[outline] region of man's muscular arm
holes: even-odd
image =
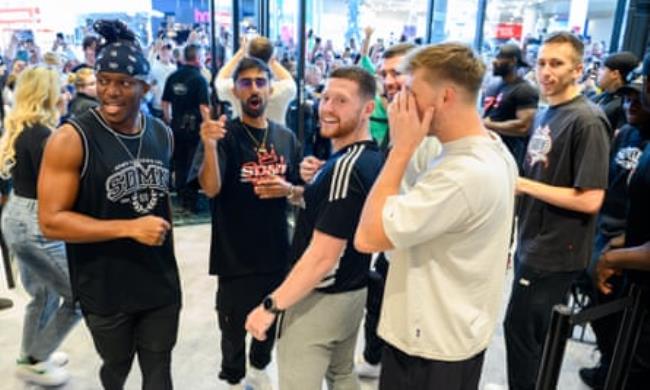
[[[64,125],[51,136],[45,148],[38,181],[39,223],[44,235],[49,238],[63,240],[67,242],[97,242],[123,238],[130,238],[147,245],[162,245],[167,232],[171,226],[169,222],[159,217],[153,216],[147,216],[129,220],[101,220],[73,211],[73,206],[79,191],[80,176],[84,155],[81,137],[71,125]]]

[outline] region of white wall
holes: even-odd
[[[613,16],[608,17],[589,19],[589,35],[591,35],[593,41],[605,41],[606,45],[605,50],[609,49],[610,42],[614,20]]]

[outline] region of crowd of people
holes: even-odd
[[[102,361],[99,377],[105,390],[122,390],[136,354],[140,364],[144,389],[173,389],[171,365],[182,301],[173,237],[172,192],[187,212],[195,211],[199,190],[211,200],[210,273],[218,278],[215,306],[220,330],[221,366],[218,377],[234,389],[271,389],[267,368],[276,345],[280,390],[320,389],[325,380],[331,389],[359,389],[359,377],[379,378],[379,389],[477,389],[486,352],[497,324],[509,263],[515,271],[504,323],[509,389],[534,389],[553,305],[564,302],[572,285],[581,288],[594,306],[625,295],[633,283],[648,287],[650,266],[649,195],[650,191],[650,54],[639,73],[640,60],[629,51],[606,55],[595,78],[585,76],[585,42],[568,31],[545,35],[533,64],[517,44],[501,44],[488,67],[474,50],[457,42],[426,45],[403,41],[385,47],[368,27],[358,50],[354,40],[338,55],[330,43],[309,34],[305,81],[307,97],[298,107],[294,64],[266,37],[247,38],[212,78],[205,66],[204,43],[191,38],[182,48],[162,38],[144,49],[123,22],[96,21],[97,35],[84,40],[85,61],[68,74],[55,51],[13,61],[4,87],[4,128],[0,144],[0,174],[13,185],[2,214],[2,233],[30,299],[15,373],[27,382],[58,386],[68,381],[67,356],[55,351],[82,317]],[[620,321],[616,316],[593,322],[601,357],[599,366],[580,370],[582,380],[596,390],[604,385]],[[644,321],[626,388],[643,389],[650,377],[650,321]],[[362,359],[355,362],[354,352],[362,322],[365,342]],[[296,108],[304,114],[304,139],[297,137]],[[247,354],[246,333],[254,337]]]

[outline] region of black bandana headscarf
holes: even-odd
[[[93,24],[94,30],[102,37],[95,65],[95,72],[109,72],[126,74],[135,78],[146,81],[150,70],[150,65],[145,56],[134,34],[122,21],[116,20],[99,20]]]

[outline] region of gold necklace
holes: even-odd
[[[255,150],[259,153],[264,153],[268,150],[266,150],[266,145],[268,133],[269,126],[267,124],[267,126],[264,130],[264,134],[261,142],[257,140],[257,139],[253,134],[248,126],[242,121],[241,122],[244,127],[246,133],[250,138],[253,142],[255,146]]]

